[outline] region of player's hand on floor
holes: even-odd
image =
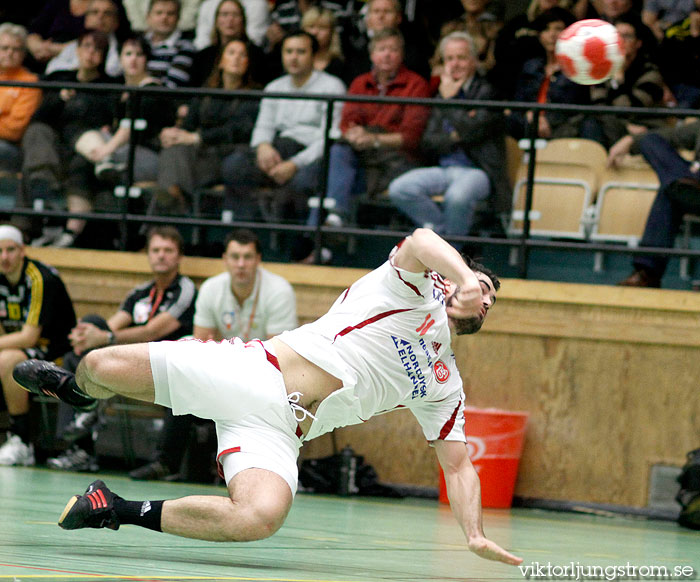
[[[484,537],[471,539],[468,544],[470,550],[481,558],[503,562],[510,565],[519,565],[524,560],[511,554],[499,546],[494,542]]]

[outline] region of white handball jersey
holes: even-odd
[[[392,252],[388,261],[356,282],[339,297],[326,315],[314,322],[284,333],[279,338],[302,356],[343,381],[343,387],[330,395],[320,403],[306,440],[317,437],[338,427],[365,422],[373,416],[401,408],[409,408],[419,421],[427,441],[439,439],[465,441],[462,384],[455,362],[445,308],[445,284],[436,272],[412,273],[398,268],[392,263],[397,247]]]

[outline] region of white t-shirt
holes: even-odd
[[[445,439],[465,442],[462,383],[451,347],[451,337],[444,305],[445,287],[442,278],[436,272],[411,273],[396,267],[393,263],[394,248],[389,261],[356,282],[339,297],[326,315],[314,322],[284,333],[279,338],[302,356],[343,381],[343,387],[321,401],[306,440],[314,438],[342,426],[361,423],[376,415],[400,408],[408,408],[418,420],[427,440]]]
[[[202,283],[196,302],[194,320],[195,326],[218,329],[222,336],[227,339],[239,337],[246,341],[253,339],[266,339],[298,325],[295,294],[291,285],[283,278],[259,267],[257,272],[255,286],[250,296],[240,306],[232,291],[230,274],[225,272],[207,279]]]

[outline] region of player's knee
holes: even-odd
[[[0,375],[11,374],[12,371],[17,364],[27,359],[27,357],[22,350],[9,348],[0,351]]]
[[[287,508],[278,503],[273,502],[266,503],[262,501],[249,508],[247,525],[244,529],[244,539],[241,539],[240,532],[236,535],[237,541],[252,541],[264,539],[270,537],[280,529],[284,522],[287,514]]]

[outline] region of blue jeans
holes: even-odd
[[[472,227],[475,209],[478,202],[487,198],[490,193],[490,180],[482,169],[453,166],[451,167],[439,167],[419,168],[408,172],[393,180],[389,186],[389,196],[397,208],[419,226],[431,226],[435,232],[446,235],[468,235]],[[445,195],[442,210],[430,197],[441,194]]]
[[[360,165],[358,158],[351,146],[345,144],[337,143],[332,146],[330,150],[329,161],[329,168],[326,197],[335,200],[335,211],[339,214],[347,216],[350,210],[350,204]]]
[[[0,170],[10,172],[16,172],[20,170],[22,157],[21,155],[21,151],[18,145],[8,141],[0,139]]]
[[[642,154],[656,172],[660,183],[659,189],[650,211],[640,245],[644,247],[655,247],[672,248],[681,225],[683,214],[689,210],[684,204],[678,202],[670,193],[669,187],[672,183],[681,178],[698,178],[690,170],[690,163],[683,159],[669,142],[660,136],[651,133],[642,137],[639,142],[639,148]],[[650,256],[636,256],[633,261],[635,268],[645,270],[656,276],[662,277],[668,264],[668,257]]]

